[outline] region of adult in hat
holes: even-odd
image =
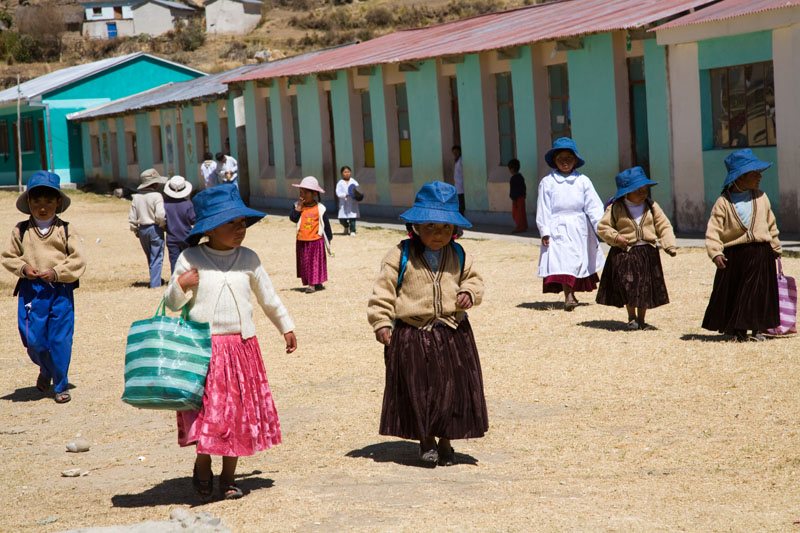
[[[471,227],[469,221],[460,213],[456,187],[437,180],[422,186],[416,196],[414,205],[399,217],[411,227],[410,237],[388,252],[384,258],[368,304],[368,319],[378,341],[385,345],[386,377],[379,433],[419,441],[421,462],[426,466],[450,466],[457,460],[450,440],[482,437],[489,428],[479,356],[466,311],[481,302],[484,286],[471,258],[453,239],[459,227]]]
[[[764,340],[764,332],[780,325],[776,264],[775,260],[782,252],[776,220],[768,196],[758,188],[764,171],[770,167],[771,163],[760,160],[747,148],[732,152],[725,160],[727,173],[723,182],[723,190],[713,206],[707,226],[705,242],[708,255],[717,268],[712,292],[702,324],[703,328],[731,335],[734,340]]]
[[[323,283],[328,280],[327,271],[327,260],[326,253],[330,253],[330,243],[333,236],[325,205],[320,200],[320,194],[325,192],[315,177],[309,176],[303,178],[299,184],[291,184],[299,190],[299,200],[295,202],[289,216],[290,220],[297,224],[296,256],[297,276],[305,286],[305,293],[313,293],[324,288]]]
[[[171,272],[174,271],[177,259],[180,254],[188,245],[185,240],[191,230],[196,218],[193,206],[190,197],[193,188],[192,184],[180,175],[175,175],[168,180],[164,187],[163,192],[165,196],[164,203],[165,214],[167,223],[166,228],[166,245],[169,257]]]
[[[143,171],[140,175],[139,194],[133,194],[129,216],[129,226],[131,230],[139,240],[147,259],[149,274],[149,288],[160,288],[162,284],[161,276],[164,251],[164,230],[166,226],[166,216],[163,195],[159,192],[161,187],[167,180],[153,168]]]
[[[543,279],[543,293],[565,293],[564,310],[571,311],[578,305],[575,292],[592,292],[596,287],[599,280],[597,273],[605,262],[596,234],[597,224],[603,216],[604,208],[590,179],[576,170],[586,163],[579,154],[576,143],[570,138],[563,137],[556,140],[543,158],[553,170],[541,179],[538,191],[536,220],[541,238],[541,247],[538,271],[538,276]]]

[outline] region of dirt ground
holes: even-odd
[[[129,202],[72,192],[74,200],[64,218],[71,222],[71,237],[80,235],[89,266],[76,293],[76,329],[71,375],[73,402],[60,406],[34,389],[37,371],[23,350],[16,327],[15,277],[4,271],[0,278],[0,450],[4,459],[0,481],[0,531],[48,531],[166,519],[174,507],[209,511],[235,531],[564,531],[568,530],[655,531],[794,531],[800,514],[797,338],[783,338],[760,343],[733,344],[699,328],[715,272],[702,249],[681,249],[676,259],[661,254],[672,303],[648,314],[655,331],[624,331],[625,311],[598,306],[586,295],[574,313],[565,313],[557,295],[543,295],[536,274],[538,247],[530,243],[463,239],[487,283],[484,303],[469,313],[481,355],[491,427],[485,438],[454,442],[459,465],[431,470],[418,466],[415,443],[377,435],[383,385],[383,357],[366,320],[366,304],[382,255],[402,237],[398,231],[361,228],[357,237],[336,236],[326,291],[304,295],[295,276],[293,224],[282,218],[268,218],[250,229],[244,244],[257,252],[297,325],[298,352],[285,356],[282,339],[261,312],[256,313],[257,330],[282,425],[284,444],[240,461],[239,482],[247,494],[243,500],[196,505],[190,486],[193,449],[177,447],[174,413],[138,410],[121,402],[125,340],[130,322],[153,315],[163,291],[147,289],[145,256],[126,225]],[[14,207],[15,193],[0,192],[0,227],[6,235],[21,217]],[[88,453],[66,453],[64,445],[80,437],[92,443]],[[800,275],[800,259],[784,260],[788,275]],[[64,479],[60,472],[79,467],[85,476]]]

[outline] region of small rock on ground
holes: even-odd
[[[181,508],[176,508],[170,514],[170,520],[159,522],[148,521],[137,524],[122,526],[107,526],[82,528],[63,531],[59,533],[185,533],[189,531],[196,533],[231,533],[220,518],[216,518],[204,511],[194,515]]]

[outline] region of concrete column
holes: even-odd
[[[270,101],[273,129],[273,143],[275,163],[276,193],[278,197],[288,197],[287,190],[287,177],[289,165],[289,156],[287,152],[291,139],[287,139],[287,121],[291,124],[291,114],[288,105],[285,86],[286,80],[283,78],[274,80],[270,93]]]
[[[489,206],[487,179],[488,173],[486,151],[486,127],[487,115],[494,114],[494,109],[489,110],[484,104],[484,94],[493,80],[479,54],[469,54],[464,57],[464,61],[456,65],[458,92],[459,118],[461,130],[462,164],[464,179],[465,199],[467,210],[487,211]]]
[[[219,101],[214,101],[206,104],[206,109],[207,123],[209,142],[209,151],[214,155],[218,152],[222,151],[223,146],[220,131],[219,106]]]
[[[82,145],[84,172],[84,179],[88,180],[93,177],[93,167],[91,145],[91,137],[90,126],[88,122],[80,122],[81,130],[81,136],[83,140]]]
[[[537,199],[538,177],[538,142],[536,124],[537,115],[536,110],[536,103],[537,97],[546,101],[547,93],[537,95],[534,83],[534,60],[530,46],[524,46],[519,49],[518,57],[510,60],[512,87],[514,102],[514,117],[517,148],[517,157],[520,162],[521,172],[525,178],[527,190],[526,210],[528,214],[534,213]]]
[[[419,70],[406,72],[405,78],[409,111],[409,120],[411,132],[411,143],[413,158],[413,187],[415,192],[419,190],[423,184],[435,180],[444,180],[444,175],[442,154],[443,152],[437,65],[435,59],[417,62]]]
[[[153,168],[152,139],[150,127],[149,112],[143,112],[135,115],[135,120],[137,140],[137,159],[140,173],[146,169]],[[138,176],[135,176],[135,183],[138,183]],[[91,168],[91,160],[88,167]]]
[[[304,82],[297,86],[298,117],[300,132],[301,153],[302,161],[302,176],[315,176],[326,191],[326,197],[332,197],[333,193],[330,182],[331,177],[325,171],[323,143],[323,130],[327,130],[327,116],[323,117],[323,112],[327,109],[322,104],[322,91],[316,76],[305,76]]]
[[[115,147],[111,146],[111,137],[108,120],[102,119],[98,121],[99,133],[100,159],[102,170],[102,179],[107,180],[113,180],[113,166],[111,152]]]
[[[674,216],[674,196],[670,158],[670,141],[669,128],[670,118],[668,110],[669,102],[667,90],[667,76],[666,47],[658,45],[655,39],[646,39],[643,44],[644,50],[645,86],[647,105],[650,169],[651,179],[659,181],[659,185],[651,189],[652,197],[662,208],[670,219]]]
[[[353,121],[359,119],[360,115],[352,112],[360,109],[360,101],[355,100],[352,85],[352,76],[349,70],[338,72],[337,78],[331,81],[331,100],[333,115],[333,124],[337,166],[349,165],[355,171],[358,165],[356,164],[353,143]],[[338,169],[334,170],[338,181]]]
[[[123,183],[128,183],[130,179],[128,175],[128,171],[127,142],[125,128],[125,122],[123,117],[117,117],[115,120],[117,145],[115,148],[117,152],[118,175]]]
[[[192,104],[182,106],[179,110],[183,127],[183,150],[185,174],[184,177],[196,186],[199,184],[199,174],[198,169],[199,165],[202,161],[202,154],[198,154],[198,149],[199,142],[196,137],[194,110]]]
[[[383,77],[383,71],[381,66],[376,66],[369,78],[369,90],[372,119],[373,139],[375,162],[376,187],[379,205],[391,206],[390,171],[388,136],[386,113],[385,83]]]
[[[789,26],[773,30],[773,56],[776,114],[777,163],[778,179],[780,195],[780,231],[785,232],[796,233],[800,232],[800,181],[797,176],[797,171],[800,167],[800,93],[797,89],[800,85],[800,24]]]
[[[264,104],[262,99],[260,106],[257,103],[255,82],[249,80],[245,85],[243,93],[245,114],[249,119],[246,129],[246,136],[248,167],[249,190],[252,194],[259,189],[258,184],[261,167],[259,155],[261,151],[259,148],[259,123],[266,123],[266,118],[264,112]],[[240,180],[243,178],[240,173]]]

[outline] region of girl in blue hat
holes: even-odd
[[[19,279],[13,294],[18,296],[18,329],[30,359],[40,368],[35,387],[44,394],[53,385],[56,403],[70,402],[68,371],[71,359],[74,327],[74,304],[73,291],[87,266],[78,248],[80,239],[59,216],[70,204],[70,199],[60,188],[59,175],[45,171],[36,171],[28,181],[26,191],[19,196],[16,203],[17,209],[30,217],[14,226],[9,247],[2,255],[2,265]]]
[[[749,149],[741,149],[730,154],[724,161],[728,172],[723,185],[722,193],[713,206],[707,226],[705,242],[708,255],[717,268],[712,292],[702,325],[706,329],[730,335],[737,341],[753,340],[764,341],[763,332],[780,324],[779,311],[776,260],[782,252],[776,220],[767,195],[758,189],[762,172],[772,165],[759,159]]]
[[[545,161],[554,170],[541,179],[538,191],[536,222],[541,236],[541,247],[538,271],[538,276],[543,279],[543,293],[560,293],[563,289],[565,296],[564,310],[571,311],[579,304],[574,292],[592,292],[596,287],[599,280],[597,273],[604,265],[604,257],[595,234],[597,224],[604,214],[604,207],[590,179],[576,170],[586,163],[578,154],[576,144],[571,138],[563,137],[555,141],[552,149],[545,154]]]
[[[660,206],[648,197],[650,187],[659,183],[648,179],[643,169],[637,166],[626,170],[616,176],[617,192],[597,227],[598,234],[611,248],[602,275],[596,300],[599,304],[617,307],[625,306],[628,314],[628,330],[646,329],[645,315],[647,310],[666,304],[669,300],[658,250],[656,246],[658,240],[670,256],[676,256],[676,242],[672,226]]]
[[[179,257],[166,291],[166,305],[176,311],[187,305],[189,320],[210,323],[212,338],[212,352],[201,410],[177,412],[178,441],[181,446],[195,445],[197,456],[194,467],[193,484],[198,495],[207,499],[212,493],[211,455],[223,456],[219,483],[219,496],[225,499],[239,499],[244,493],[233,483],[238,457],[251,455],[281,442],[280,427],[256,334],[250,297],[254,293],[261,308],[285,339],[287,353],[292,353],[297,347],[293,323],[254,251],[241,246],[248,227],[266,215],[243,205],[236,184],[228,183],[202,191],[192,200],[198,220],[186,239],[189,246]]]
[[[484,396],[480,361],[466,311],[481,301],[484,282],[474,268],[472,260],[453,239],[459,228],[472,226],[460,213],[456,188],[440,181],[424,184],[416,196],[414,206],[399,217],[410,227],[409,239],[403,241],[385,256],[368,305],[368,319],[379,342],[385,345],[386,380],[379,433],[420,441],[420,458],[426,466],[451,466],[457,460],[450,440],[481,437],[488,429],[488,416]]]

